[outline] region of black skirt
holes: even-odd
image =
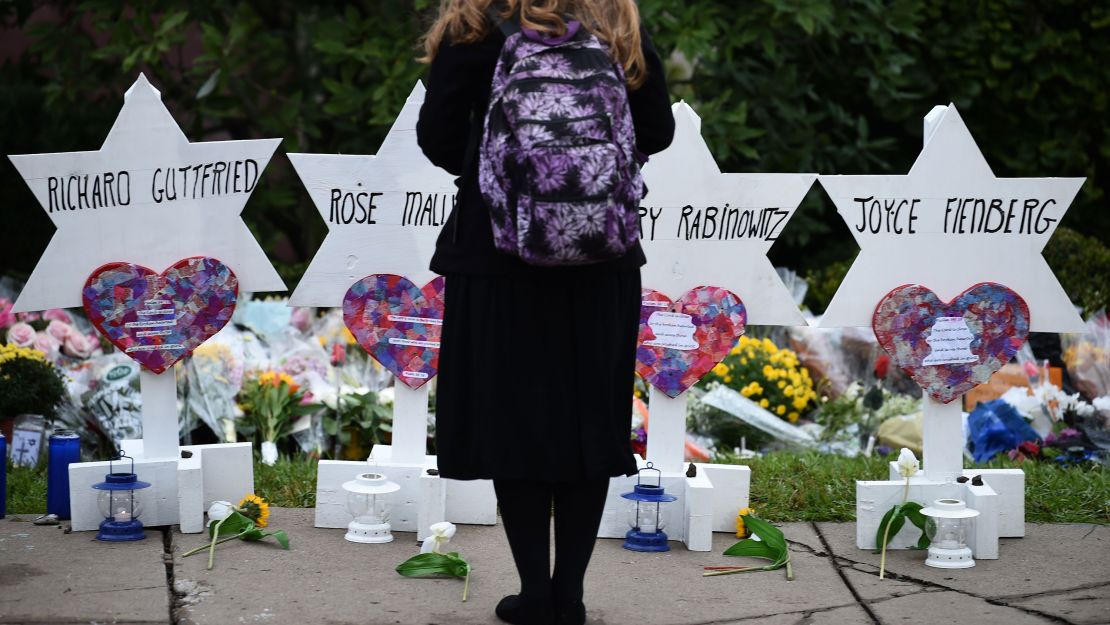
[[[556,482],[629,475],[637,471],[630,444],[631,400],[640,305],[640,274],[638,269],[615,271],[538,272],[530,276],[453,274],[446,276],[444,324],[441,339],[436,406],[436,444],[440,476],[454,479],[530,479]]]

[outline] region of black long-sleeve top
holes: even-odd
[[[470,44],[453,45],[444,40],[430,66],[425,97],[417,125],[417,141],[430,162],[457,176],[458,200],[438,238],[430,269],[444,275],[453,273],[494,275],[559,271],[590,271],[637,268],[647,262],[639,242],[622,257],[592,265],[550,268],[531,266],[516,257],[498,251],[494,246],[488,207],[479,190],[477,154],[467,156],[479,138],[488,106],[493,73],[506,37],[496,28],[483,41]],[[662,63],[645,30],[641,27],[642,45],[647,67],[646,82],[639,88],[628,92],[638,151],[648,155],[664,150],[672,141],[674,124]]]

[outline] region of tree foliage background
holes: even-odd
[[[668,68],[672,97],[686,99],[703,118],[703,130],[724,171],[810,171],[822,173],[905,173],[921,148],[922,117],[935,105],[954,101],[998,176],[1086,176],[1088,180],[1062,224],[1106,243],[1110,240],[1108,99],[1110,95],[1110,5],[1100,0],[684,0],[640,0],[642,15]],[[285,138],[243,214],[291,287],[327,232],[283,152],[374,153],[424,67],[417,62],[417,40],[436,10],[433,0],[365,0],[342,3],[237,0],[36,2],[11,0],[0,4],[5,60],[0,68],[0,146],[5,154],[96,149],[102,143],[137,72],[146,72],[191,140]],[[821,277],[855,255],[857,248],[824,193],[816,185],[772,251],[774,263]],[[0,167],[5,219],[16,226],[0,249],[0,273],[28,274],[49,239],[54,227],[6,159]]]

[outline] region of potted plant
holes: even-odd
[[[65,397],[66,391],[62,376],[52,363],[47,360],[41,351],[11,344],[0,345],[0,420],[6,436],[10,437],[12,424],[15,417],[21,414],[40,414],[50,422],[56,415],[57,407]]]

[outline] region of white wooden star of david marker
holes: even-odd
[[[144,74],[124,94],[124,104],[101,148],[95,151],[18,155],[9,157],[57,229],[15,304],[16,312],[81,306],[84,282],[96,268],[113,261],[139,263],[159,272],[185,257],[203,255],[217,258],[234,270],[243,291],[279,291],[286,287],[239,215],[281,139],[200,142],[190,143]]]
[[[649,194],[641,201],[641,240],[648,262],[642,270],[642,284],[676,299],[692,288],[705,284],[725,288],[739,296],[746,306],[749,325],[807,325],[793,297],[775,271],[766,254],[817,177],[813,174],[722,173],[700,133],[700,117],[684,102],[674,103],[675,133],[671,146],[652,157],[642,170]]]
[[[440,229],[453,207],[456,190],[453,177],[427,160],[416,141],[416,124],[425,89],[418,81],[376,155],[288,154],[290,160],[330,230],[291,297],[290,304],[296,306],[339,306],[351,285],[367,275],[385,273],[402,274],[420,287],[436,275],[428,268]]]
[[[1040,254],[1085,180],[1081,178],[996,178],[954,105],[936,108],[926,120],[928,130],[925,146],[907,175],[821,175],[819,179],[862,249],[820,320],[820,327],[871,326],[874,309],[882,297],[898,286],[912,283],[925,285],[946,302],[977,282],[997,282],[1017,292],[1029,305],[1031,331],[1083,332],[1082,318]]]

